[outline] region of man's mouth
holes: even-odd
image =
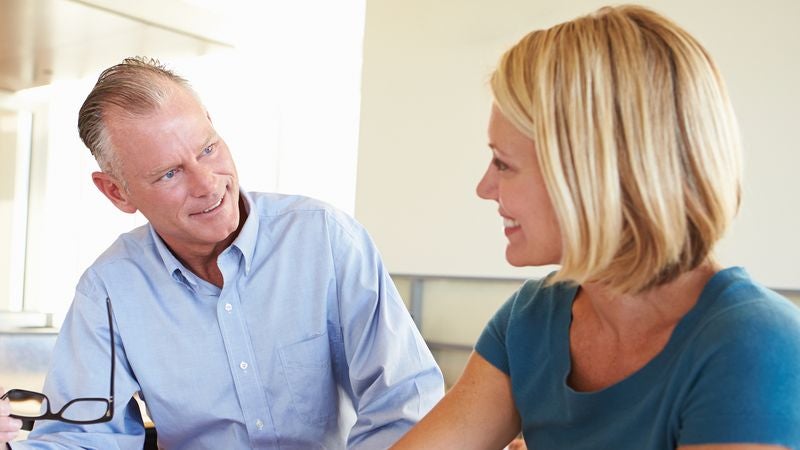
[[[509,218],[503,217],[503,224],[505,228],[511,228],[519,226],[518,222],[514,220]]]
[[[220,197],[220,198],[215,204],[208,208],[202,211],[203,214],[208,213],[220,206],[224,199],[224,195]]]

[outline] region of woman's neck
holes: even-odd
[[[712,276],[721,269],[716,264],[709,262],[681,275],[672,281],[637,294],[615,294],[607,286],[600,283],[588,283],[582,284],[573,306],[573,314],[588,315],[595,319],[601,327],[622,337],[631,334],[646,334],[655,330],[673,327],[694,307],[704,287]]]

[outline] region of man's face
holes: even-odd
[[[177,87],[162,107],[146,117],[130,118],[112,111],[107,115],[106,126],[120,166],[118,171],[127,183],[127,189],[118,189],[118,201],[112,200],[118,208],[126,212],[141,211],[168,246],[180,257],[211,254],[215,250],[220,251],[232,241],[240,222],[238,175],[226,144],[216,132],[205,110],[195,98],[183,89]]]

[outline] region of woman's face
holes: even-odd
[[[514,127],[503,115],[496,106],[493,105],[488,129],[489,145],[493,158],[477,187],[477,195],[484,199],[496,201],[499,206],[498,211],[503,220],[504,231],[507,238],[506,258],[509,263],[515,266],[534,266],[560,263],[562,248],[560,228],[538,164],[534,142]]]

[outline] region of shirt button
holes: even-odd
[[[263,429],[264,424],[259,418],[255,423],[257,429],[259,430]]]
[[[228,312],[232,311],[233,307],[230,303],[226,303],[224,307],[224,309]]]
[[[248,363],[243,361],[240,363],[240,367],[242,370],[246,370],[248,367]]]

